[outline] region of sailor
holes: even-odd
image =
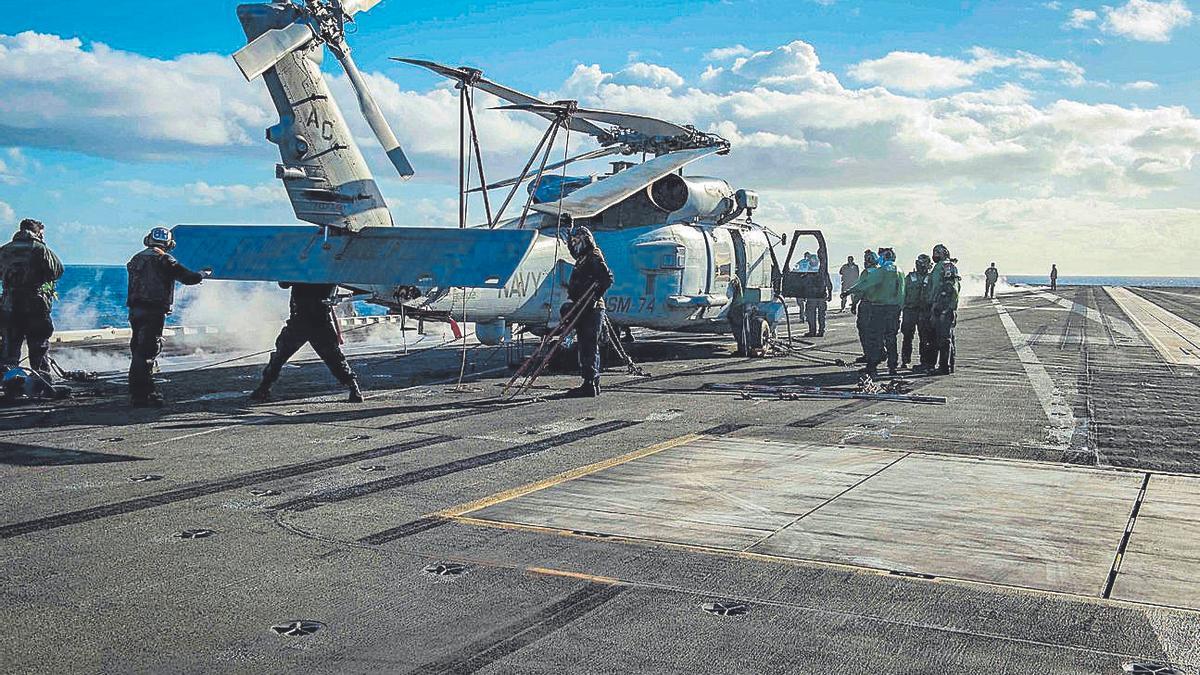
[[[812,253],[805,250],[801,258],[793,268],[793,272],[801,274],[808,274],[811,262]],[[799,315],[802,319],[806,317],[806,297],[803,292],[796,298]]]
[[[853,256],[848,256],[845,264],[839,268],[839,272],[842,289],[847,289],[854,285],[859,280],[860,272],[858,265],[855,262]],[[851,313],[854,314],[857,308],[858,298],[854,297],[851,304]],[[841,312],[845,310],[847,296],[843,295],[840,310]]]
[[[874,378],[878,364],[886,358],[889,375],[896,375],[898,362],[897,341],[901,309],[904,303],[905,280],[903,275],[895,266],[895,251],[890,248],[880,248],[878,252],[879,267],[875,283],[869,291],[871,302],[871,320],[869,329],[873,337],[876,355],[872,358],[869,354],[865,372]]]
[[[858,363],[867,363],[869,352],[867,347],[870,318],[870,304],[861,292],[854,292],[855,288],[865,287],[869,277],[873,275],[878,268],[878,256],[873,250],[867,249],[864,253],[864,269],[855,284],[844,286],[841,293],[844,308],[844,301],[848,295],[853,298],[852,311],[857,307],[856,327],[863,355],[854,361]]]
[[[826,316],[828,303],[832,296],[832,281],[828,272],[822,269],[820,258],[814,254],[810,258],[807,272],[802,277],[802,296],[801,301],[805,303],[805,316],[808,326],[808,331],[804,337],[819,337],[824,336],[826,325]]]
[[[1058,271],[1057,270],[1056,264],[1052,264],[1052,268],[1049,275],[1050,283],[1050,290],[1056,290],[1057,286]]]
[[[992,262],[989,268],[985,272],[985,298],[994,298],[995,288],[999,275],[995,262]]]
[[[918,353],[920,364],[927,367],[926,359],[928,350],[926,345],[927,331],[921,327],[922,317],[928,314],[925,294],[929,279],[931,261],[928,255],[922,254],[917,257],[914,270],[905,276],[904,302],[901,326],[902,341],[901,356],[901,367],[906,368],[911,364],[914,333],[921,329],[918,345]]]
[[[63,275],[63,266],[59,258],[44,243],[44,225],[37,220],[23,219],[10,242],[0,248],[0,279],[3,283],[3,291],[0,295],[0,330],[3,334],[3,350],[0,354],[0,363],[15,367],[21,360],[22,345],[28,345],[29,367],[50,381],[49,348],[54,329],[51,317],[51,306],[56,297],[55,282]]]
[[[209,273],[195,272],[183,266],[168,252],[176,246],[172,232],[164,227],[154,227],[142,241],[146,248],[133,256],[127,264],[128,287],[127,304],[132,335],[130,340],[131,360],[128,376],[131,405],[136,407],[147,406],[161,407],[164,399],[156,389],[152,376],[154,363],[161,351],[165,318],[172,310],[176,281],[190,286],[200,283]]]
[[[746,337],[744,294],[740,278],[735,275],[731,278],[730,285],[731,298],[726,316],[737,347],[734,356],[744,357],[749,355]]]
[[[613,275],[590,230],[582,226],[574,227],[568,239],[568,250],[576,261],[568,282],[568,301],[574,306],[582,303],[575,325],[578,356],[582,381],[581,385],[566,392],[567,398],[595,397],[600,395],[600,341],[606,314],[604,295],[613,283]]]
[[[341,339],[333,310],[336,305],[336,284],[316,284],[279,282],[281,288],[290,289],[289,316],[276,340],[275,347],[263,372],[260,384],[250,395],[251,400],[268,402],[271,398],[270,388],[278,378],[285,363],[305,344],[309,344],[339,382],[349,390],[347,401],[351,403],[361,403],[364,399],[357,379],[349,364],[341,347]]]
[[[955,337],[954,332],[959,297],[960,279],[955,262],[946,246],[939,244],[934,247],[932,258],[935,264],[931,274],[926,299],[930,307],[930,320],[934,337],[934,346],[937,356],[937,374],[949,375],[954,370],[955,352]]]

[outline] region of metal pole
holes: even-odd
[[[465,174],[466,164],[465,116],[466,104],[465,85],[460,83],[458,87],[460,94],[459,147],[459,228],[466,228],[466,178]]]
[[[495,227],[498,223],[504,212],[511,202],[520,186],[546,142],[556,127],[556,124],[552,124],[543,135],[539,143],[531,154],[527,163],[497,212],[493,221],[491,221],[490,227]]]
[[[470,124],[470,136],[473,144],[484,205],[488,223],[492,223],[492,214],[486,180],[481,152],[473,110],[473,98],[470,94],[471,88],[466,88],[463,93],[467,98],[466,108],[468,117]]]
[[[536,186],[543,174],[551,151],[557,135],[561,118],[555,120],[549,140],[549,141],[544,151],[538,171],[535,176],[533,184],[535,189],[531,191],[523,209],[522,214],[519,220],[518,227],[523,228],[536,191]]]

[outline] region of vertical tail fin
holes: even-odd
[[[275,174],[283,181],[297,218],[308,222],[356,231],[365,227],[392,226],[392,219],[381,193],[320,71],[325,46],[319,40],[312,40],[290,52],[262,74],[280,118],[278,124],[267,129],[267,138],[279,147],[281,162]],[[242,5],[238,7],[238,16],[249,41],[271,30],[282,30],[297,24],[302,11],[297,5],[278,3]]]

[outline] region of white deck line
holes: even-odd
[[[1148,341],[1163,357],[1169,363],[1200,368],[1200,327],[1184,319],[1164,308],[1124,288],[1105,286],[1105,290],[1137,327]]]
[[[1005,307],[996,299],[991,299],[997,312],[1049,422],[1047,432],[1052,443],[1062,451],[1069,449],[1078,424],[1072,408],[1043,365],[1030,345],[1029,341],[1017,326]]]

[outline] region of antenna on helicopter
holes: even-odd
[[[414,174],[414,169],[367,87],[362,75],[350,54],[350,49],[345,39],[345,27],[357,13],[368,11],[381,0],[303,0],[303,4],[296,4],[297,15],[294,22],[285,27],[268,30],[237,51],[233,57],[247,80],[252,80],[266,72],[289,54],[317,42],[327,46],[344,69],[354,90],[363,116],[402,179],[407,179]]]

